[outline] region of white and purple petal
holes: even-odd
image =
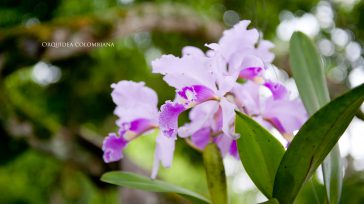
[[[104,139],[102,149],[104,153],[103,156],[104,161],[107,163],[108,163],[120,160],[123,156],[123,154],[122,152],[128,143],[123,137],[123,135],[122,134],[119,138],[115,133],[111,133]]]
[[[229,151],[229,154],[235,158],[235,159],[239,159],[240,158],[237,145],[237,141],[235,140],[234,139],[231,143]]]
[[[143,134],[148,131],[157,127],[157,125],[151,120],[143,118],[139,118],[139,119],[134,120],[129,123],[123,123],[122,126],[121,130],[124,131],[125,131],[124,138],[129,141],[130,141]]]
[[[114,112],[119,118],[118,125],[125,122],[129,122],[139,118],[153,119],[155,120],[158,116],[158,110],[157,106],[158,100],[157,95],[155,91],[145,86],[144,82],[122,81],[111,85],[113,89],[111,96],[114,102],[117,106]]]
[[[165,75],[164,80],[171,86],[177,89],[181,89],[185,87],[196,85],[201,85],[207,87],[215,92],[216,88],[215,81],[213,75],[212,68],[210,64],[211,59],[205,56],[199,55],[196,50],[192,51],[190,49],[186,52],[191,54],[183,55],[181,58],[170,55],[164,55],[158,59],[152,61],[153,73],[159,73]]]
[[[217,97],[212,90],[204,86],[200,85],[192,85],[194,86],[184,87],[181,90],[177,92],[177,96],[178,96],[177,100],[179,100],[187,106],[191,106],[190,105],[192,102],[193,106],[207,101],[210,100],[217,99]]]
[[[166,168],[167,168],[171,167],[173,159],[173,156],[175,148],[175,142],[176,138],[173,138],[167,137],[161,134],[159,134],[156,139],[156,147],[155,151],[153,167],[151,176],[152,178],[156,178],[159,169],[160,163]]]
[[[161,107],[161,111],[159,117],[159,122],[160,128],[164,136],[172,138],[176,138],[177,133],[178,129],[178,118],[180,114],[181,113],[186,110],[185,106],[181,104],[174,102],[168,101],[163,105]]]
[[[284,99],[282,100],[274,100],[273,98],[269,98],[265,103],[265,107],[263,113],[263,118],[268,121],[283,134],[287,133],[292,134],[296,130],[300,128],[308,118],[307,113],[302,103],[299,99],[291,100]]]
[[[235,111],[236,105],[228,101],[227,99],[223,98],[220,101],[220,105],[222,112],[222,130],[224,133],[225,134],[231,137],[236,138],[237,136],[234,132],[233,127],[235,119]]]
[[[215,142],[219,148],[222,156],[224,157],[228,155],[230,155],[237,159],[239,159],[239,154],[238,152],[236,140],[230,137],[223,134],[222,134],[215,138]]]
[[[247,67],[240,71],[239,76],[241,78],[245,79],[252,80],[257,77],[260,76],[262,76],[263,68],[261,67]]]
[[[219,107],[219,105],[217,101],[209,101],[202,103],[192,108],[189,114],[190,123],[187,123],[178,129],[178,135],[181,137],[186,137],[190,136],[201,128],[212,125],[211,126],[212,129],[215,130],[218,128],[216,124],[218,122],[215,122],[217,118],[216,117],[217,112],[221,112],[222,111],[218,111]],[[221,125],[220,128],[221,130]]]
[[[193,134],[192,133],[191,139],[192,143],[202,150],[206,147],[206,145],[213,141],[211,135],[211,131],[210,127],[205,127],[200,129]]]
[[[260,101],[260,95],[259,93],[260,89],[260,85],[251,81],[248,81],[243,84],[238,84],[234,87],[233,92],[235,96],[235,102],[239,109],[241,111],[247,114],[248,115],[259,115],[260,113],[261,106]]]
[[[244,20],[234,25],[234,27],[228,30],[224,31],[223,36],[220,40],[219,43],[221,51],[228,62],[230,61],[235,53],[239,53],[246,50],[246,49],[250,49],[254,48],[254,47],[257,42],[259,38],[259,34],[257,30],[256,29],[252,29],[248,30],[247,28],[250,23],[250,21]]]
[[[286,87],[282,84],[277,82],[268,81],[264,83],[264,86],[268,88],[272,93],[273,97],[274,100],[287,99],[288,99],[289,93]]]
[[[256,49],[256,55],[260,57],[264,62],[268,64],[273,62],[275,56],[274,55],[270,50],[273,48],[274,48],[274,44],[270,41],[265,40],[261,40],[259,43],[257,48]]]
[[[229,64],[232,65],[233,61],[242,61],[242,59],[249,55],[255,56],[260,59],[264,64],[268,64],[272,62],[274,58],[274,54],[269,50],[275,46],[269,41],[263,40],[259,40],[259,32],[255,29],[246,29],[250,23],[250,21],[243,20],[235,25],[234,27],[228,30],[224,31],[223,36],[219,42],[219,46],[216,46],[220,51]],[[251,66],[258,66],[256,65],[248,65]],[[235,58],[241,58],[239,59],[233,59]]]

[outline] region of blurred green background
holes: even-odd
[[[140,138],[128,146],[125,159],[121,163],[103,164],[101,147],[103,136],[116,130],[110,84],[125,79],[145,82],[159,94],[159,105],[174,96],[174,91],[163,82],[161,76],[151,73],[150,61],[163,54],[179,55],[183,46],[192,45],[203,48],[204,43],[217,41],[224,29],[230,27],[240,20],[249,18],[252,22],[251,26],[259,29],[266,39],[272,40],[276,45],[274,51],[277,55],[274,64],[281,69],[275,69],[274,76],[291,84],[288,60],[288,41],[293,31],[301,30],[313,38],[323,56],[331,97],[336,97],[348,89],[364,82],[364,61],[362,50],[364,43],[364,2],[356,0],[341,0],[323,1],[311,0],[279,1],[257,0],[215,0],[207,1],[185,0],[172,1],[164,0],[149,1],[133,0],[47,0],[43,1],[29,0],[1,0],[0,5],[0,203],[188,203],[175,195],[146,193],[117,188],[99,181],[100,176],[107,171],[121,169],[149,175],[153,157],[155,134],[151,134]],[[345,163],[345,178],[342,203],[364,203],[364,115],[362,109],[340,142]],[[178,140],[173,168],[160,171],[160,178],[206,195],[206,185],[200,154],[187,146],[183,140]],[[265,200],[243,171],[242,166],[228,157],[225,161],[229,178],[232,203],[254,203]],[[322,179],[319,174],[301,193],[296,203],[320,203],[323,199]],[[92,48],[61,48],[43,47],[41,42],[114,42],[114,47]],[[187,114],[183,114],[182,122],[187,120]]]

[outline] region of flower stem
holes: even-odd
[[[223,162],[220,151],[219,150],[215,143],[209,143],[205,148],[203,152],[203,158],[207,179],[208,187],[211,199],[211,204],[228,204],[228,199],[227,188],[226,177]]]

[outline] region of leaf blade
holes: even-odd
[[[278,169],[274,184],[273,197],[277,198],[281,204],[285,204],[292,203],[302,186],[310,177],[325,158],[330,151],[335,145],[363,102],[364,98],[364,83],[362,85],[339,97],[325,106],[313,115],[302,127],[293,140],[283,157]]]
[[[343,173],[342,163],[339,146],[336,144],[330,153],[325,159],[322,165],[322,169],[325,186],[326,190],[326,194],[328,195],[329,203],[336,204],[338,204],[340,200],[341,194],[342,185]]]
[[[330,101],[329,93],[325,78],[324,70],[320,58],[320,56],[313,42],[304,34],[300,32],[294,32],[290,41],[290,63],[292,68],[292,72],[297,84],[297,86],[306,109],[310,115],[314,114],[319,109]],[[332,150],[324,161],[322,167],[324,178],[324,182],[330,203],[338,203],[341,194],[343,175],[339,145],[337,144]]]
[[[295,32],[292,36],[290,43],[290,62],[292,70],[293,75],[300,93],[300,95],[307,110],[310,115],[314,114],[319,109],[330,101],[330,99],[325,77],[324,71],[321,63],[320,56],[313,42],[304,34],[300,32]]]
[[[237,111],[236,124],[236,132],[240,134],[240,137],[237,141],[240,158],[246,171],[259,190],[268,198],[272,198],[273,187],[275,175],[282,157],[285,151],[284,148],[279,141],[274,138],[267,130],[259,125],[259,124],[249,117]]]
[[[148,191],[157,192],[176,193],[182,195],[188,199],[192,200],[196,203],[206,204],[211,202],[207,198],[194,192],[172,184],[162,181],[158,180],[154,180],[148,177],[143,176],[135,174],[130,172],[112,171],[113,172],[108,172],[102,175],[101,180],[108,183],[130,188]]]

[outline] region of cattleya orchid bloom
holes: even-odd
[[[158,127],[158,111],[157,104],[158,100],[157,95],[152,89],[145,87],[144,83],[138,83],[130,81],[120,81],[119,83],[110,85],[113,89],[111,96],[116,106],[114,113],[119,117],[115,124],[119,127],[119,136],[114,133],[110,133],[108,137],[106,137],[103,143],[104,159],[105,162],[112,162],[123,158],[122,151],[127,145],[131,141],[148,131]],[[144,98],[146,100],[140,100],[140,98]]]
[[[119,83],[110,85],[113,89],[112,94],[112,98],[117,107],[114,112],[118,117],[116,124],[119,128],[119,135],[111,132],[104,140],[102,148],[104,152],[104,161],[108,163],[120,160],[123,156],[122,152],[129,142],[154,129],[158,129],[158,119],[159,115],[157,106],[158,98],[156,93],[142,82],[120,81]],[[165,137],[159,134],[156,139],[156,147],[155,160],[156,160],[153,170],[152,177],[156,176],[160,161],[166,168],[171,166],[174,149],[174,139]]]
[[[260,84],[249,81],[245,83],[237,85],[234,89],[233,92],[235,96],[235,102],[239,108],[240,111],[250,116],[263,126],[269,129],[276,128],[289,143],[292,139],[292,136],[294,131],[299,129],[306,120],[308,116],[300,99],[299,98],[291,99],[289,97],[289,91],[280,83],[268,81],[263,84]],[[270,93],[269,96],[262,94],[266,88]]]
[[[249,79],[257,77],[263,70],[265,63],[269,63],[273,60],[274,55],[268,51],[273,45],[267,41],[263,41],[259,42],[259,34],[256,29],[246,30],[250,21],[242,21],[229,30],[225,31],[218,44],[214,44],[206,45],[211,49],[205,55],[200,49],[193,47],[185,47],[181,58],[175,57],[171,55],[165,55],[158,59],[152,62],[153,72],[165,75],[164,80],[171,86],[175,88],[177,95],[175,101],[167,101],[161,108],[160,122],[161,128],[165,136],[170,137],[176,137],[178,116],[183,111],[207,101],[214,100],[218,103],[223,115],[222,122],[222,130],[226,135],[234,137],[230,124],[234,118],[236,105],[230,102],[226,96],[234,87],[239,76]],[[257,42],[260,45],[256,46]]]
[[[267,64],[273,60],[274,55],[268,51],[274,45],[268,41],[259,41],[259,32],[255,29],[246,30],[250,21],[242,21],[229,30],[225,31],[223,36],[218,43],[206,45],[211,49],[205,54],[200,49],[193,47],[185,47],[182,52],[183,54],[181,58],[175,57],[171,55],[165,55],[158,59],[152,62],[153,72],[164,74],[164,79],[168,84],[176,89],[176,97],[174,101],[167,101],[161,108],[160,121],[160,126],[161,130],[166,137],[172,138],[176,138],[178,132],[180,137],[186,137],[191,136],[192,142],[196,140],[203,140],[197,146],[203,148],[210,141],[216,142],[224,156],[229,151],[233,156],[237,157],[237,151],[235,139],[238,137],[234,132],[234,121],[236,105],[234,101],[230,100],[231,92],[236,85],[239,77],[249,80],[253,80],[261,76]],[[195,107],[198,111],[191,111],[191,123],[183,127],[178,130],[178,117],[182,112]],[[204,114],[203,118],[194,119],[194,113],[199,111],[198,106],[210,106],[210,111]],[[210,128],[205,126],[215,126]],[[210,138],[212,134],[215,138]]]
[[[307,119],[307,115],[301,101],[297,99],[291,99],[288,91],[283,84],[273,81],[265,76],[265,70],[275,57],[269,50],[274,46],[271,42],[259,39],[259,32],[255,29],[246,29],[251,21],[242,21],[232,28],[224,32],[222,38],[216,43],[205,45],[210,49],[205,53],[198,48],[189,46],[182,49],[182,57],[176,57],[172,55],[164,55],[152,62],[153,73],[158,73],[164,75],[164,79],[170,87],[175,88],[176,95],[173,101],[166,101],[160,108],[159,113],[157,106],[158,101],[157,94],[141,82],[122,81],[112,85],[113,91],[111,95],[114,102],[117,106],[114,113],[120,118],[115,122],[119,128],[118,134],[112,133],[104,139],[103,149],[105,162],[117,161],[122,158],[122,150],[133,140],[149,131],[156,129],[160,130],[156,140],[156,147],[152,174],[152,178],[156,177],[160,163],[165,167],[171,167],[175,145],[177,137],[185,138],[188,143],[194,147],[203,150],[207,144],[212,142],[217,144],[223,156],[230,155],[239,160],[236,139],[240,136],[235,133],[235,111],[239,111],[248,115],[268,129],[276,128],[289,142],[293,134]],[[184,111],[189,111],[190,122],[178,127],[178,116]],[[264,89],[269,91],[269,95],[261,94]],[[239,82],[239,78],[243,79],[243,83]]]

